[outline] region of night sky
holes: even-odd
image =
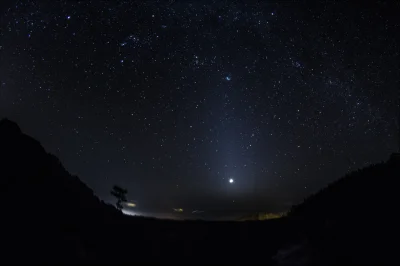
[[[280,1],[9,1],[2,4],[0,27],[0,117],[7,117],[18,122],[23,131],[39,140],[48,151],[58,156],[68,171],[77,175],[105,201],[111,202],[110,189],[115,183],[129,190],[128,198],[137,202],[137,210],[167,212],[175,208],[221,212],[259,210],[272,211],[283,210],[352,170],[386,160],[397,147],[396,103],[400,73],[399,17],[400,5],[397,1],[368,5],[364,3],[307,5]]]

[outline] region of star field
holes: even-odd
[[[76,174],[104,200],[110,201],[109,191],[115,183],[129,189],[129,198],[138,202],[138,208],[223,210],[278,209],[286,208],[352,170],[387,159],[397,146],[396,103],[400,76],[398,3],[360,4],[331,3],[307,6],[290,2],[246,1],[52,1],[17,1],[2,9],[0,35],[0,115],[16,120],[25,132],[38,139],[48,151],[58,156],[69,171]]]

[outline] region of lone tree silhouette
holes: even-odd
[[[122,203],[127,201],[126,196],[127,192],[128,192],[127,190],[120,187],[116,185],[114,185],[110,193],[117,199],[116,206],[116,207],[118,210],[122,210],[123,206],[122,207]]]

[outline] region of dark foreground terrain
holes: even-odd
[[[0,125],[0,198],[2,254],[0,258],[1,262],[106,262],[215,263],[257,262],[274,264],[347,263],[400,263],[397,255],[399,234],[398,197],[399,193],[400,157],[394,153],[389,161],[354,172],[332,184],[293,208],[287,217],[266,221],[234,222],[173,221],[125,216],[113,207],[99,200],[88,187],[75,176],[70,175],[55,156],[46,153],[40,143],[21,132],[18,125],[8,120],[1,120]]]

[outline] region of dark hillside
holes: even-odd
[[[396,251],[398,246],[396,243],[399,238],[399,225],[400,217],[397,212],[399,199],[400,169],[400,161],[398,155],[394,154],[388,162],[370,166],[351,173],[340,179],[304,201],[303,203],[293,207],[289,215],[293,225],[299,230],[298,241],[305,243],[304,256],[309,256],[321,263],[340,263],[344,262],[365,263],[386,263],[398,261]]]
[[[90,257],[84,245],[84,239],[90,231],[94,224],[100,227],[112,219],[123,216],[114,208],[102,202],[94,195],[92,190],[83,183],[75,176],[70,175],[63,167],[56,157],[45,152],[39,142],[21,132],[17,124],[8,120],[1,120],[0,125],[0,167],[1,171],[0,186],[1,190],[0,207],[2,214],[2,239],[10,252],[5,252],[1,259],[16,261],[25,260],[34,261],[36,257],[41,258],[46,252],[46,259],[58,258],[61,256],[66,259],[75,260],[74,256]]]

